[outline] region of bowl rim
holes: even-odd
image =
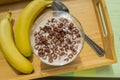
[[[71,14],[63,11],[48,11],[44,13],[37,17],[37,18],[34,22],[32,28],[30,30],[30,45],[32,49],[32,51],[35,55],[35,56],[39,58],[40,61],[48,65],[55,66],[63,66],[69,64],[74,61],[75,61],[75,60],[79,55],[83,49],[84,45],[84,31],[82,26],[79,20]],[[81,49],[80,49],[74,58],[75,59],[73,59],[70,61],[63,64],[56,64],[58,65],[54,64],[53,64],[46,62],[40,58],[38,54],[36,52],[35,54],[34,47],[32,45],[31,41],[32,33],[32,31],[33,33],[35,29],[34,28],[39,27],[37,26],[41,24],[40,23],[35,27],[35,25],[34,25],[39,18],[43,18],[46,14],[49,14],[53,12],[57,12],[60,13],[58,12],[62,13],[61,12],[66,14],[73,18],[78,24],[74,23],[73,19],[71,22],[72,22],[76,25],[80,24],[78,25],[81,26],[76,28],[79,29],[80,33],[81,36],[82,34],[82,44],[81,42],[82,46]],[[40,22],[43,22],[48,19],[52,17],[50,17],[46,19]],[[66,19],[67,19],[67,18],[66,17]]]

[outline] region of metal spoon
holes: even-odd
[[[90,46],[96,51],[99,56],[103,56],[104,54],[104,50],[100,47],[93,41],[84,33],[85,39]],[[61,2],[57,0],[54,0],[52,5],[52,9],[56,11],[56,10],[59,11],[64,11],[69,13],[69,11],[67,7]]]

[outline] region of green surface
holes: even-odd
[[[88,76],[92,77],[96,76],[96,68],[87,70],[79,71],[74,72],[74,75],[77,77],[81,76],[84,77],[90,77]]]
[[[74,72],[70,73],[62,74],[59,76],[75,76],[90,77],[120,77],[120,45],[119,47],[120,43],[120,0],[105,0],[106,2],[107,7],[110,19],[112,26],[114,37],[115,50],[116,52],[117,58],[117,62],[118,60],[117,64],[109,65],[110,66],[105,66],[97,68],[87,70]]]

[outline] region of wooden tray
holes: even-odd
[[[41,63],[37,57],[33,55],[32,62],[32,63],[34,67],[34,72],[31,74],[26,75],[22,74],[19,73],[12,68],[7,62],[4,58],[2,52],[0,52],[0,77],[2,80],[11,79],[11,80],[15,79],[31,79],[36,78],[49,76],[59,74],[70,72],[78,70],[83,70],[98,67],[111,64],[116,63],[116,57],[114,47],[114,40],[111,26],[108,15],[106,7],[104,0],[65,0],[64,3],[69,9],[71,13],[72,14],[80,21],[83,27],[85,33],[92,39],[100,46],[105,50],[105,56],[101,57],[97,55],[95,51],[85,42],[84,45],[83,49],[78,58],[73,62],[67,65],[59,67],[55,67],[44,64],[42,62]],[[30,1],[26,1],[24,2],[14,3],[12,4],[0,6],[0,19],[7,13],[5,12],[11,11],[13,15],[12,14],[12,18],[16,20],[23,9],[29,2]],[[48,10],[50,9],[45,9]]]

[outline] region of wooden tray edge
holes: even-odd
[[[108,11],[106,5],[105,0],[93,0],[95,10],[97,19],[98,20],[98,24],[101,25],[99,27],[102,39],[103,40],[104,50],[108,52],[106,53],[105,51],[106,58],[112,59],[114,62],[115,63],[117,63],[117,58],[115,54],[114,38],[114,37],[111,24],[110,21],[109,14],[108,16]],[[107,30],[107,35],[105,35],[103,24],[100,14],[100,10],[99,12],[98,7],[99,3],[101,5],[104,21],[106,26],[105,26]]]

